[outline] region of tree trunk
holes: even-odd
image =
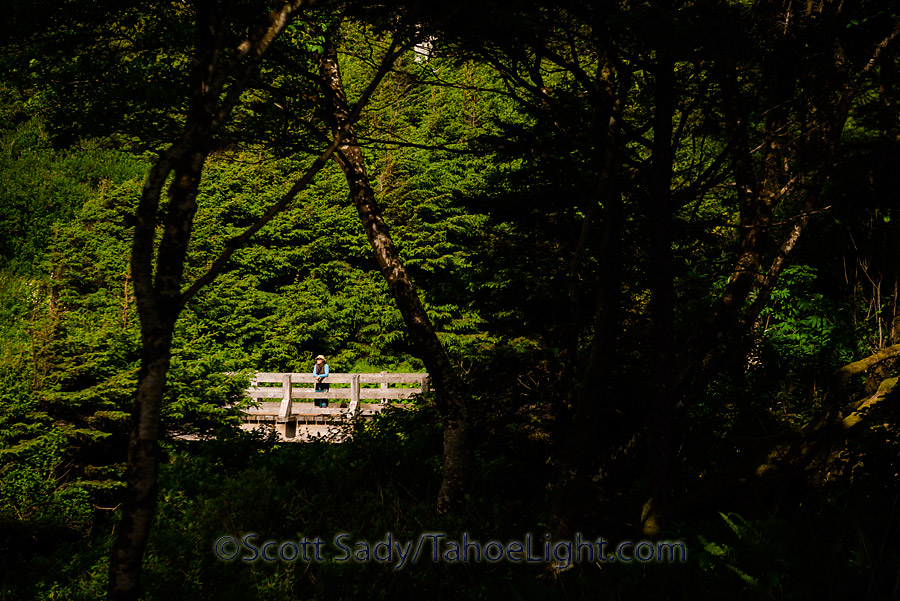
[[[467,397],[462,381],[453,368],[411,280],[402,263],[377,206],[373,190],[369,182],[362,153],[352,125],[350,108],[344,91],[334,44],[330,39],[320,60],[320,72],[323,82],[323,94],[327,112],[333,118],[335,131],[343,131],[343,140],[334,157],[347,179],[351,198],[355,205],[379,267],[403,317],[415,349],[422,358],[436,385],[436,402],[443,421],[443,474],[437,504],[438,513],[446,513],[462,505],[467,484],[471,476],[473,457]]]
[[[138,599],[142,562],[155,512],[157,497],[157,483],[159,452],[158,439],[160,404],[169,366],[171,334],[157,333],[151,336],[145,336],[141,366],[128,449],[128,466],[126,472],[126,494],[123,504],[122,516],[112,550],[109,574],[109,598],[116,600]]]
[[[766,235],[771,221],[771,212],[762,201],[752,158],[748,127],[749,119],[740,103],[740,98],[737,67],[732,65],[722,77],[725,96],[723,108],[729,131],[732,168],[739,205],[740,225],[740,251],[736,259],[731,277],[722,294],[703,322],[690,336],[676,362],[675,386],[677,397],[683,398],[688,387],[703,365],[704,358],[717,346],[723,336],[738,320],[740,311],[760,273]]]
[[[660,51],[654,70],[655,110],[653,120],[653,140],[650,189],[650,208],[651,258],[648,273],[651,300],[652,338],[655,352],[653,408],[649,417],[650,455],[647,478],[647,500],[642,510],[643,531],[647,535],[656,535],[660,528],[660,516],[666,507],[672,460],[672,440],[675,416],[673,395],[674,321],[675,287],[672,252],[674,207],[671,190],[674,159],[672,144],[673,120],[675,108],[675,88],[674,61]]]
[[[588,357],[576,396],[570,435],[563,440],[551,485],[553,492],[550,521],[553,535],[557,538],[570,538],[576,532],[576,521],[583,519],[590,507],[596,506],[597,498],[589,490],[593,483],[601,482],[603,474],[597,471],[602,458],[595,450],[597,441],[607,439],[612,430],[610,415],[612,391],[611,382],[614,371],[617,342],[621,327],[620,302],[622,256],[620,249],[624,226],[622,201],[616,182],[621,155],[620,119],[621,103],[609,97],[605,122],[598,124],[597,138],[600,149],[600,171],[593,201],[602,205],[604,210],[599,235],[600,248],[599,283],[595,306],[593,336]]]

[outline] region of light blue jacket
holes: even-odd
[[[312,372],[314,376],[323,378],[328,376],[329,374],[329,367],[327,363],[325,363],[324,366],[324,372],[320,374],[316,371],[317,367],[315,364],[313,367]]]

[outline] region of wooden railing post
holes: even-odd
[[[283,375],[282,382],[283,395],[279,413],[279,420],[286,420],[291,416],[292,410],[292,389],[291,374],[287,373]]]
[[[387,382],[383,382],[379,385],[381,390],[386,390],[389,388],[389,384]],[[384,404],[389,402],[389,399],[385,398],[381,398],[381,403]],[[379,375],[385,376],[388,372],[385,371],[381,371]]]
[[[259,384],[258,379],[258,371],[253,373],[254,374],[250,380],[249,385],[249,389],[247,390],[252,390],[256,388]],[[246,394],[254,404],[257,402],[257,398],[251,393]]]
[[[360,407],[360,374],[351,374],[350,393],[349,415],[354,416],[358,414]]]

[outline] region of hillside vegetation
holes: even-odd
[[[14,1],[0,47],[0,600],[25,599],[474,599],[619,598],[896,599],[900,594],[898,393],[900,301],[900,14],[893,2],[487,2],[434,6],[412,3],[208,1],[133,5],[76,0],[41,9]],[[307,373],[320,353],[334,372],[429,371],[435,390],[353,429],[348,441],[287,444],[240,430],[242,393],[254,371]],[[414,545],[425,535],[499,543],[591,540],[684,543],[687,561],[550,558],[459,561],[428,546],[416,563],[360,555],[343,562],[335,538]],[[323,539],[326,552],[315,560],[246,560],[253,548],[219,545],[254,533],[251,544]]]

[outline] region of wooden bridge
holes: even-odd
[[[339,435],[340,426],[353,420],[370,418],[388,406],[408,401],[413,395],[428,392],[430,379],[427,373],[331,373],[325,380],[330,389],[326,392],[315,392],[315,377],[310,373],[276,373],[258,372],[245,393],[255,405],[245,411],[245,429],[274,428],[280,438],[286,440],[303,440],[316,435]],[[329,401],[329,407],[316,407],[313,401]]]

